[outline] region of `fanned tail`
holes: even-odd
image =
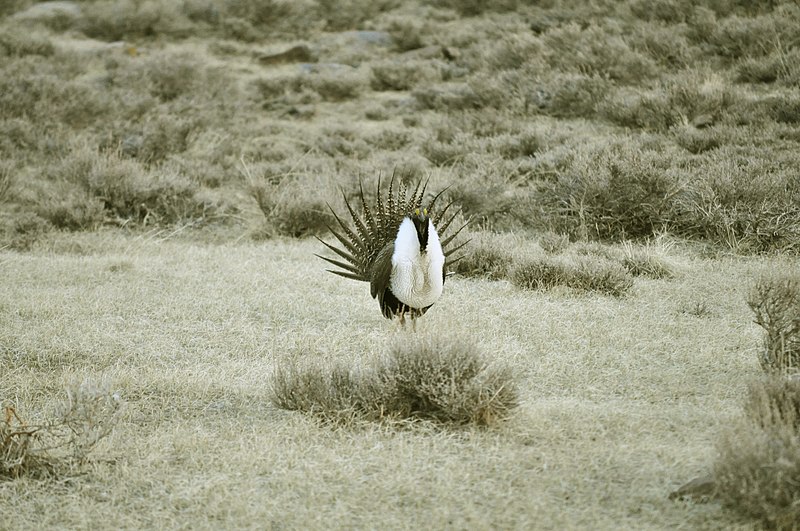
[[[319,239],[323,245],[336,254],[338,258],[332,258],[316,255],[335,268],[327,270],[345,278],[369,282],[373,266],[380,251],[396,237],[398,227],[403,217],[412,214],[418,209],[423,210],[423,203],[429,182],[429,178],[417,181],[412,190],[401,181],[395,185],[396,172],[393,171],[384,198],[380,174],[378,178],[376,199],[372,207],[368,202],[364,192],[363,183],[359,182],[358,200],[361,212],[357,212],[344,192],[342,196],[350,219],[346,221],[329,206],[338,227],[327,227],[337,242],[329,243]],[[442,248],[446,259],[446,267],[458,261],[462,257],[452,258],[453,254],[462,248],[467,242],[455,245],[456,238],[466,226],[466,223],[450,234],[448,232],[459,212],[447,214],[454,202],[449,202],[440,210],[435,209],[436,202],[448,188],[445,188],[434,196],[428,205],[429,215],[440,236]]]

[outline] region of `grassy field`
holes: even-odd
[[[119,394],[127,403],[126,417],[93,453],[89,464],[57,481],[22,478],[0,484],[0,510],[10,528],[87,527],[315,528],[326,526],[376,528],[553,528],[722,529],[741,524],[717,505],[669,501],[666,495],[688,480],[711,470],[717,433],[738,413],[746,381],[760,371],[755,357],[759,334],[743,301],[745,281],[769,262],[746,259],[707,260],[680,254],[681,274],[674,280],[641,280],[626,298],[519,291],[505,282],[453,278],[442,301],[421,321],[417,334],[452,334],[475,342],[493,360],[510,365],[519,379],[521,405],[510,420],[494,428],[444,428],[422,421],[402,427],[378,424],[335,427],[271,406],[267,381],[277,359],[291,355],[362,365],[410,332],[384,321],[363,285],[337,280],[307,258],[319,248],[316,243],[283,241],[212,246],[171,240],[161,242],[106,233],[76,238],[81,253],[2,254],[2,389],[28,419],[48,409],[69,382],[88,380]],[[698,317],[685,310],[702,301],[708,312]]]
[[[758,387],[768,354],[780,370],[800,365],[800,8],[795,1],[653,0],[612,1],[331,0],[79,0],[57,10],[30,0],[0,2],[0,401],[0,529],[166,528],[733,529],[796,529],[800,514],[800,388],[782,381]],[[412,332],[382,318],[366,286],[325,274],[319,241],[343,199],[395,172],[405,184],[427,178],[470,219],[466,254],[439,300]],[[414,336],[478,354],[512,380],[517,408],[484,426],[424,419],[371,418],[356,411],[288,411],[272,386],[281,368],[367,374]],[[670,500],[669,494],[693,478],[710,475],[720,491],[712,500]]]

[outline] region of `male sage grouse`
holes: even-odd
[[[444,190],[432,198],[426,208],[422,204],[428,182],[418,182],[410,196],[405,185],[400,184],[395,194],[393,175],[385,198],[381,197],[382,191],[379,177],[375,204],[369,206],[362,186],[359,193],[362,215],[358,215],[344,194],[345,204],[353,221],[350,227],[329,207],[342,231],[328,227],[342,248],[319,240],[344,261],[316,255],[340,269],[328,271],[346,278],[369,282],[372,297],[377,299],[384,317],[391,319],[397,315],[403,323],[406,315],[413,319],[425,313],[441,296],[447,268],[460,258],[450,259],[451,255],[463,246],[453,244],[455,238],[465,225],[449,235],[444,235],[457,216],[457,212],[445,217],[453,202],[449,202],[440,210],[435,210],[435,205]]]

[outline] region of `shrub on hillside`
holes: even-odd
[[[538,242],[540,247],[548,254],[558,254],[565,250],[569,247],[570,241],[568,235],[561,233],[556,233],[549,230],[540,236]]]
[[[601,155],[593,162],[568,174],[561,175],[557,181],[543,186],[541,190],[554,212],[572,232],[587,231],[590,235],[604,239],[617,239],[647,237],[669,224],[672,218],[671,206],[675,197],[681,190],[680,186],[666,170],[664,159],[653,155],[644,156],[626,149],[619,151],[612,149]]]
[[[14,181],[13,175],[15,170],[11,164],[7,162],[0,163],[0,205],[10,198],[12,186]]]
[[[782,376],[771,376],[750,385],[744,408],[743,416],[726,429],[717,444],[718,455],[714,468],[714,477],[717,495],[725,506],[736,512],[757,520],[767,528],[788,531],[796,529],[800,518],[800,413],[800,380],[786,378]]]
[[[606,99],[612,88],[611,82],[607,79],[600,76],[588,76],[581,74],[559,74],[554,76],[547,82],[538,86],[533,91],[528,91],[525,100],[525,110],[539,112],[559,118],[591,118],[595,116],[598,105]]]
[[[564,72],[578,73],[605,78],[624,84],[638,84],[656,74],[657,70],[655,63],[652,59],[631,48],[626,42],[620,29],[613,27],[604,27],[600,25],[590,25],[585,28],[574,22],[548,31],[543,37],[544,43],[543,55],[552,68]]]
[[[169,225],[181,222],[203,220],[217,213],[217,205],[198,195],[198,186],[188,179],[174,172],[164,173],[146,170],[138,163],[132,160],[121,158],[116,154],[112,153],[97,157],[84,181],[88,192],[101,200],[106,211],[120,223],[125,224],[130,222],[143,225]]]
[[[6,247],[20,251],[26,251],[31,249],[36,242],[52,229],[48,221],[31,212],[24,212],[14,216],[10,221],[8,226],[4,229],[3,240],[0,244],[0,247]]]
[[[99,198],[90,196],[85,190],[70,190],[65,188],[58,193],[40,201],[36,207],[36,213],[56,228],[74,231],[92,229],[102,223],[105,214],[103,202]]]
[[[20,27],[3,27],[0,30],[0,57],[21,57],[29,55],[36,55],[48,57],[54,54],[55,48],[50,40],[38,32],[33,32],[25,30]]]
[[[763,349],[760,359],[762,367],[766,370],[787,373],[800,372],[800,276],[796,273],[774,273],[759,278],[751,290],[747,301],[749,306],[755,315],[755,322],[765,331]]]
[[[255,236],[260,237],[282,236],[301,237],[326,234],[329,226],[335,226],[335,221],[318,186],[310,187],[305,177],[285,177],[277,176],[271,180],[262,176],[254,178],[251,174],[249,178],[248,187],[250,193],[265,217],[265,227]]]
[[[513,261],[513,255],[510,249],[506,248],[502,243],[495,240],[492,234],[479,235],[473,234],[468,247],[463,253],[463,257],[454,264],[453,271],[465,277],[481,277],[496,280],[506,278]]]
[[[676,226],[677,231],[692,237],[722,243],[736,252],[749,253],[778,251],[795,253],[800,247],[800,189],[797,182],[790,177],[785,167],[788,161],[795,160],[794,156],[779,156],[772,160],[743,156],[721,149],[713,152],[714,158],[709,159],[703,168],[704,177],[688,182],[686,188],[676,199],[674,209],[679,222]]]

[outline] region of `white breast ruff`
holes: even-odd
[[[392,259],[392,271],[390,281],[390,289],[398,300],[413,308],[423,308],[431,305],[441,296],[443,288],[443,268],[445,259],[438,236],[432,222],[428,219],[428,242],[425,254],[420,252],[420,246],[415,227],[411,219],[405,217],[400,225],[395,243]]]

